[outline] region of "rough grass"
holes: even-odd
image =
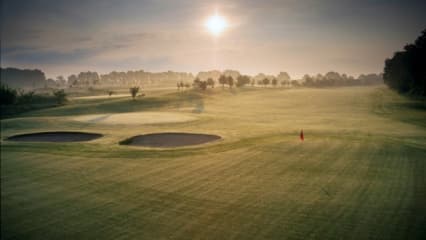
[[[104,239],[424,239],[426,220],[426,130],[423,124],[426,117],[424,109],[402,107],[415,103],[402,98],[383,88],[343,88],[339,89],[311,89],[289,90],[274,89],[236,90],[232,91],[217,89],[203,94],[191,93],[180,94],[172,93],[135,101],[119,99],[87,100],[64,107],[31,113],[27,118],[2,120],[2,137],[30,131],[57,130],[76,130],[105,133],[105,137],[89,143],[16,143],[3,141],[1,147],[1,239],[91,239],[95,238]],[[187,112],[188,108],[199,108],[202,101],[202,108],[197,121],[156,125],[133,125],[129,127],[78,122],[69,119],[72,114],[113,113],[131,111],[164,111]],[[134,135],[161,131],[168,132],[200,132],[221,135],[224,140],[203,146],[157,150],[117,145],[119,141]],[[305,133],[305,142],[299,142],[298,133],[302,127]],[[401,103],[397,108],[393,102]]]

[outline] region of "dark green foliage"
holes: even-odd
[[[14,103],[15,103],[17,97],[17,93],[15,89],[10,88],[7,86],[0,83],[0,104],[3,105],[10,105]]]
[[[426,96],[426,28],[422,33],[422,35],[418,37],[414,44],[409,44],[404,47],[404,51],[396,52],[392,58],[385,61],[384,78],[385,83],[391,88],[401,93],[406,93],[411,95]]]

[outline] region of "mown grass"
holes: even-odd
[[[65,107],[34,112],[23,118],[2,120],[2,138],[18,133],[51,130],[78,130],[104,133],[105,137],[89,143],[21,143],[1,141],[1,239],[91,239],[95,238],[104,239],[423,239],[426,235],[426,208],[423,202],[426,197],[426,129],[422,123],[425,119],[425,110],[392,105],[396,100],[403,104],[411,105],[411,100],[399,98],[385,88],[343,88],[284,90],[280,89],[210,90],[206,93],[170,93],[134,101],[124,99],[82,100]],[[137,111],[155,111],[188,112],[187,108],[199,108],[202,101],[203,110],[192,113],[199,120],[185,123],[117,126],[81,123],[72,120],[72,115]],[[163,131],[211,133],[221,135],[223,140],[205,145],[171,149],[158,149],[121,146],[117,142],[134,135]],[[302,127],[305,133],[306,142],[299,142],[298,133]]]

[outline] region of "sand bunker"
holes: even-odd
[[[17,135],[6,138],[11,141],[34,142],[73,142],[88,141],[93,140],[99,138],[103,136],[102,134],[91,133],[79,132],[42,132],[38,133],[34,133]]]
[[[141,146],[154,147],[176,147],[201,144],[221,139],[221,137],[216,135],[203,134],[183,133],[152,133],[154,134],[139,135],[125,140],[119,143],[125,145]]]
[[[171,123],[175,123],[191,121],[195,120],[196,118],[187,114],[182,113],[168,112],[137,112],[135,113],[128,113],[106,114],[102,114],[86,115],[80,116],[73,118],[73,120],[92,123],[111,124],[152,124]]]

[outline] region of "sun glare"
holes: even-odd
[[[219,36],[228,26],[228,24],[225,18],[217,14],[214,15],[209,17],[205,23],[205,26],[210,33],[215,36]]]

